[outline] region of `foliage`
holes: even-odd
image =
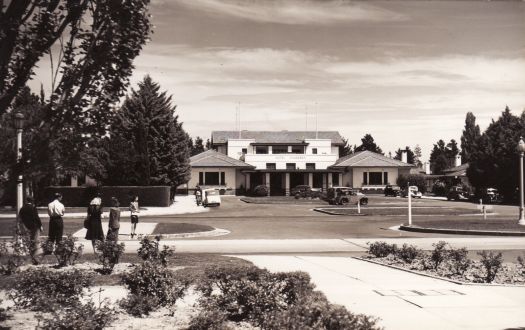
[[[444,196],[447,194],[448,190],[447,183],[441,180],[438,180],[433,184],[432,189],[432,193],[433,193],[437,196]]]
[[[228,318],[233,321],[248,321],[259,327],[263,324],[268,313],[283,310],[297,303],[301,297],[311,293],[314,287],[310,282],[308,274],[300,272],[282,273],[273,273],[251,266],[214,266],[206,269],[204,278],[198,285],[196,289],[202,293],[200,301],[201,305],[208,309],[217,309],[225,312]]]
[[[394,159],[402,161],[402,153],[405,152],[407,153],[407,162],[410,164],[416,164],[415,154],[414,153],[410,148],[411,147],[407,146],[403,150],[399,148],[395,152],[395,154]]]
[[[71,235],[66,236],[68,237],[62,239],[56,246],[53,252],[58,262],[58,265],[61,267],[69,265],[73,265],[78,258],[82,255],[83,249],[83,245],[74,245],[77,239]],[[50,241],[42,243],[44,251],[49,251]]]
[[[422,251],[415,246],[413,245],[409,245],[405,243],[401,248],[396,251],[396,256],[408,263],[410,263],[423,254]]]
[[[137,302],[140,299],[154,299],[156,306],[170,306],[175,304],[176,300],[182,297],[189,284],[188,281],[177,279],[172,271],[156,263],[146,261],[139,265],[135,265],[132,271],[123,275],[122,282],[129,291],[130,295],[139,296],[135,298],[128,297],[128,299],[135,299]]]
[[[124,309],[127,313],[136,317],[141,317],[145,315],[149,315],[153,311],[157,309],[161,304],[159,298],[147,296],[131,294],[125,298],[119,301],[120,307]]]
[[[366,134],[361,140],[362,144],[359,146],[355,148],[354,152],[364,151],[366,150],[374,152],[381,154],[383,154],[383,152],[379,146],[375,143],[374,139],[371,134]]]
[[[437,243],[432,244],[433,248],[435,249],[431,251],[429,259],[431,264],[434,270],[437,270],[440,265],[446,260],[448,255],[447,246],[448,244],[444,241],[440,241]]]
[[[375,257],[380,258],[385,257],[391,254],[396,254],[396,253],[398,249],[396,244],[389,244],[383,241],[379,241],[371,243],[367,243],[368,247],[368,249],[367,253],[372,255]]]
[[[93,281],[92,277],[88,274],[77,269],[70,271],[52,271],[42,267],[37,269],[30,269],[20,272],[14,286],[14,290],[10,293],[10,297],[14,302],[16,306],[23,308],[29,308],[32,310],[46,312],[55,310],[57,305],[64,307],[71,306],[79,304],[83,289],[92,285]]]
[[[138,90],[132,90],[131,95],[126,98],[120,110],[115,112],[115,117],[111,127],[111,136],[104,142],[109,156],[108,165],[108,178],[105,183],[111,185],[167,185],[175,187],[188,181],[190,173],[189,161],[190,151],[188,147],[188,136],[178,120],[178,116],[174,115],[176,107],[172,105],[171,96],[167,96],[165,92],[160,92],[160,86],[147,75],[139,85]]]
[[[97,241],[96,248],[99,253],[98,258],[102,265],[102,274],[111,274],[115,265],[118,264],[120,258],[124,252],[125,244],[110,240],[104,241]]]
[[[409,182],[411,186],[417,186],[419,191],[422,193],[426,193],[426,187],[425,176],[420,174],[410,174],[406,175],[399,175],[397,179],[396,184],[402,189],[407,189],[407,186]]]
[[[195,139],[195,141],[190,150],[191,150],[191,156],[196,155],[205,151],[204,143],[202,138],[198,136]],[[190,139],[189,139],[190,141],[192,140]]]
[[[452,270],[452,272],[459,275],[463,275],[469,267],[471,265],[471,261],[468,257],[468,250],[465,248],[455,249],[451,248],[448,252],[448,261]]]
[[[478,143],[481,136],[480,129],[476,122],[476,118],[472,112],[467,112],[466,116],[464,129],[461,138],[461,151],[462,163],[466,163],[470,162],[472,153],[476,152],[478,147]]]
[[[31,243],[28,236],[24,235],[16,234],[11,241],[0,241],[0,274],[6,275],[10,275],[18,271],[19,267],[27,263],[30,257],[30,245]]]
[[[254,188],[253,193],[256,196],[263,197],[268,196],[268,187],[265,185],[259,185]]]
[[[459,150],[457,146],[457,142],[453,139],[447,144],[441,139],[433,146],[430,156],[430,163],[431,169],[433,174],[443,174],[444,170],[455,166],[455,157],[459,154]]]
[[[503,261],[502,255],[501,253],[497,253],[491,252],[483,251],[478,253],[481,257],[481,263],[485,271],[485,282],[489,283],[493,282],[498,272],[501,270]]]
[[[414,149],[414,163],[416,166],[421,167],[423,166],[423,163],[421,162],[422,154],[421,147],[417,144]]]
[[[65,330],[69,329],[88,330],[101,330],[109,326],[112,321],[116,319],[115,311],[107,306],[100,306],[96,307],[92,300],[84,304],[76,304],[53,310],[50,316],[42,319],[43,323],[42,329]]]
[[[228,330],[232,329],[226,324],[227,319],[224,313],[216,309],[203,309],[198,315],[191,319],[190,323],[187,330]]]
[[[348,144],[348,140],[346,138],[342,138],[343,144],[342,146],[339,146],[339,157],[344,157],[352,154],[353,152],[352,147]]]
[[[166,267],[168,263],[169,259],[174,253],[173,249],[165,245],[161,251],[160,248],[160,242],[161,236],[157,235],[153,241],[146,235],[140,242],[141,247],[137,251],[139,257],[145,261],[149,261],[155,263],[159,263],[163,266]]]

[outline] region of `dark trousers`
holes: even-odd
[[[63,232],[63,221],[62,217],[58,216],[54,216],[50,218],[49,227],[49,241],[54,243],[58,243],[62,240]]]

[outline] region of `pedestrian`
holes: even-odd
[[[138,200],[139,202],[139,196],[135,195],[132,200],[129,207],[131,216],[131,237],[132,239],[135,235],[136,237],[136,228],[139,221],[139,213],[140,213]]]
[[[120,214],[121,212],[119,206],[119,202],[117,198],[116,197],[112,197],[111,199],[112,203],[112,207],[110,209],[109,219],[108,232],[106,238],[109,241],[113,241],[117,242],[118,240],[119,231],[120,225]]]
[[[85,239],[93,241],[92,242],[93,249],[96,254],[96,241],[104,241],[104,233],[102,227],[101,219],[102,215],[102,205],[101,200],[99,192],[92,200],[89,205],[87,210],[88,226],[86,234]]]
[[[54,249],[54,245],[60,243],[62,239],[63,233],[63,217],[65,213],[65,206],[61,202],[63,196],[59,193],[55,193],[54,198],[52,202],[48,204],[48,214],[50,218],[49,225],[49,232],[48,236],[49,246],[49,250],[45,253],[51,253]]]
[[[32,259],[34,264],[39,264],[39,262],[36,258],[37,255],[41,254],[41,250],[39,244],[40,238],[40,234],[43,230],[42,224],[36,207],[34,204],[34,199],[31,197],[27,197],[26,202],[19,211],[19,217],[24,226],[29,233],[30,245],[30,255]]]
[[[198,184],[195,188],[195,193],[196,203],[198,207],[201,204],[202,200],[202,193],[201,189],[199,185]]]

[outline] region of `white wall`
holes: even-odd
[[[371,168],[353,168],[350,172],[346,174],[343,180],[346,186],[347,180],[351,182],[351,186],[355,188],[361,188],[363,185],[363,172],[388,172],[388,183],[395,185],[397,180],[398,174],[399,173],[398,168],[383,168],[373,167]]]
[[[250,154],[254,152],[253,148],[250,144],[255,142],[255,140],[253,139],[229,139],[228,142],[228,146],[227,155],[232,158],[237,159],[241,157],[243,148],[246,148],[248,153]]]
[[[242,182],[244,185],[244,179],[240,183],[237,179],[238,177],[236,172],[241,172],[233,168],[191,168],[191,177],[188,183],[189,189],[193,189],[197,185],[199,184],[199,172],[225,172],[225,179],[226,187],[234,189],[240,188],[239,187]]]

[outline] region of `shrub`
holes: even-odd
[[[69,329],[82,330],[101,330],[105,328],[116,318],[114,310],[106,306],[100,306],[97,308],[94,303],[91,301],[85,304],[77,304],[63,308],[58,309],[52,312],[50,316],[46,318],[42,318],[43,324],[42,329],[50,329],[54,330],[61,329],[65,330]]]
[[[145,261],[144,263],[135,266],[133,270],[122,277],[122,282],[128,289],[130,294],[149,299],[153,298],[158,299],[157,306],[170,306],[175,304],[176,300],[182,297],[190,282],[177,279],[172,271],[155,263]],[[130,297],[127,299],[140,299]]]
[[[497,253],[491,252],[483,251],[478,253],[481,257],[481,263],[485,271],[485,282],[489,283],[493,282],[497,274],[502,267],[503,258],[501,253]]]
[[[102,274],[111,274],[115,265],[118,264],[120,258],[124,251],[125,246],[124,243],[119,243],[109,240],[104,241],[98,241],[96,247],[96,248],[99,253],[98,257],[100,262],[102,263]]]
[[[231,328],[226,323],[227,319],[224,313],[215,309],[203,309],[200,313],[191,320],[187,330],[230,330]]]
[[[437,270],[438,268],[447,257],[447,243],[444,241],[439,241],[439,242],[432,245],[434,248],[430,255],[430,259],[432,266],[434,270]]]
[[[161,236],[157,235],[153,241],[147,236],[142,239],[140,243],[141,247],[137,251],[139,257],[141,257],[144,261],[148,261],[157,263],[161,263],[166,268],[169,259],[174,253],[173,249],[165,245],[162,250],[159,249]]]
[[[379,242],[368,243],[368,254],[370,254],[377,258],[380,258],[388,256],[390,254],[396,254],[397,249],[397,245],[395,244],[389,244],[383,241],[377,241]]]
[[[435,182],[432,187],[432,193],[433,193],[437,196],[445,196],[447,193],[447,186],[445,182],[439,180]]]
[[[24,308],[29,308],[33,310],[46,312],[55,310],[55,305],[64,306],[71,306],[79,304],[83,289],[92,285],[93,280],[91,276],[77,269],[70,271],[53,271],[43,268],[38,269],[31,269],[21,272],[10,295],[16,306]]]
[[[143,315],[147,315],[158,307],[161,303],[157,297],[146,297],[141,295],[129,294],[128,297],[121,300],[119,302],[120,307],[124,309],[128,314],[138,317],[142,317]]]
[[[451,249],[448,251],[449,263],[453,273],[460,275],[463,275],[470,265],[472,261],[468,257],[468,250],[465,248],[458,249]]]
[[[83,246],[81,245],[76,246],[75,243],[77,239],[72,236],[73,235],[68,235],[66,238],[61,240],[56,246],[54,252],[53,252],[58,262],[58,265],[61,267],[69,265],[73,265],[78,258],[82,255],[83,250]],[[50,242],[44,242],[43,247],[44,251],[49,251],[49,246]]]
[[[422,251],[415,246],[413,245],[409,245],[405,243],[402,247],[401,249],[397,250],[397,256],[407,263],[412,263],[412,261],[422,254]]]
[[[407,175],[401,175],[397,177],[396,184],[402,189],[407,189],[407,185],[409,182],[411,186],[417,186],[419,191],[422,193],[426,193],[426,185],[425,176],[418,174],[411,174]]]
[[[259,185],[254,188],[253,193],[256,196],[261,197],[268,196],[268,187],[265,185]]]
[[[26,264],[30,257],[30,241],[28,236],[24,235],[16,234],[11,241],[4,241],[0,242],[0,273],[6,275],[10,275],[16,272],[22,265]]]
[[[228,318],[233,321],[248,321],[260,327],[268,313],[284,309],[296,303],[299,298],[312,292],[314,287],[310,282],[309,275],[301,272],[281,273],[271,273],[253,266],[238,266],[232,267],[216,266],[205,269],[205,277],[196,288],[203,294],[199,303],[207,308],[215,308],[225,312]]]

